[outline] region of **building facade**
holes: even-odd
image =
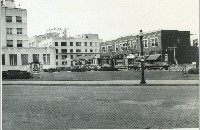
[[[189,31],[167,30],[157,30],[159,31],[155,31],[144,33],[143,40],[143,48],[145,57],[147,57],[151,55],[156,55],[160,54],[160,61],[171,63],[173,63],[176,61],[181,64],[194,62],[196,58],[195,59],[196,55],[191,54],[192,51],[196,52],[196,49],[190,45],[190,33]],[[140,56],[141,51],[140,53],[141,48],[139,39],[138,35],[134,35],[136,36],[128,36],[119,38],[115,40],[103,42],[100,45],[101,63],[104,64],[110,64],[114,56],[115,60],[115,64],[119,64],[118,63],[126,65],[128,61],[126,61],[127,57],[127,56],[131,54],[135,56],[135,58]]]
[[[99,47],[100,49],[100,44],[103,40],[99,38],[98,34],[84,34],[81,36],[71,37],[67,38],[63,37],[58,37],[50,38],[40,42],[39,45],[41,47],[50,47],[48,46],[54,47],[56,48],[55,52],[56,62],[56,66],[57,68],[62,67],[70,67],[75,65],[79,63],[80,64],[85,64],[89,62],[89,64],[98,64],[98,60],[96,59],[100,58],[100,52]]]
[[[2,49],[1,47],[2,59],[2,71],[15,70],[29,71],[29,65],[31,62],[38,61],[43,65],[43,68],[55,68],[55,57],[54,59],[55,48],[51,47],[47,48],[43,47],[44,48],[33,47],[29,47],[28,41],[27,30],[27,10],[25,9],[17,8],[16,9],[14,0],[4,0],[3,2],[2,0],[1,11],[1,43]]]

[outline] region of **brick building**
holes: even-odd
[[[155,61],[161,61],[165,62],[174,63],[176,58],[176,61],[180,64],[187,63],[191,63],[196,61],[196,57],[195,52],[197,51],[197,47],[191,46],[190,41],[190,31],[167,30],[166,30],[157,30],[159,31],[155,31],[144,33],[143,40],[144,51],[144,55],[147,57],[151,55],[161,55],[159,57],[155,56]],[[100,45],[100,52],[101,56],[100,60],[102,64],[111,64],[111,62],[114,56],[115,62],[115,64],[121,64],[119,63],[126,65],[128,61],[128,58],[130,54],[134,55],[133,60],[140,56],[140,52],[141,48],[140,45],[139,38],[136,34],[135,36],[128,36],[119,38],[114,40],[103,42]]]

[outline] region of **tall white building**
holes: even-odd
[[[17,8],[16,9],[14,0],[5,0],[1,1],[3,2],[1,6],[1,31],[2,61],[2,71],[13,70],[19,70],[28,71],[30,67],[29,68],[29,63],[33,62],[34,61],[39,61],[42,65],[43,63],[43,68],[55,68],[55,48],[51,47],[47,48],[43,47],[44,48],[33,47],[29,47],[28,41],[27,30],[27,10],[25,9]]]

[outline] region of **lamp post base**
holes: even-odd
[[[146,82],[143,78],[140,83],[141,84],[146,84]]]

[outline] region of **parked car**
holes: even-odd
[[[155,70],[159,69],[162,70],[163,69],[168,70],[169,68],[169,64],[168,64],[164,62],[155,62],[153,63],[146,63],[145,68],[147,68],[149,70],[154,69]]]

